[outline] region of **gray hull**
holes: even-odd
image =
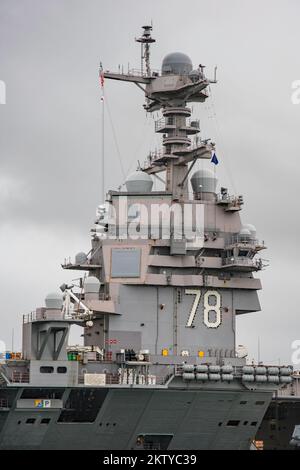
[[[34,408],[31,399],[20,399],[25,389],[19,388],[10,391],[16,395],[11,397],[10,409],[0,408],[0,449],[95,449],[99,450],[130,449],[249,449],[271,399],[271,392],[193,390],[121,389],[106,388],[100,389],[72,388],[61,390],[63,407],[44,409]],[[96,392],[96,398],[91,401],[91,394]],[[75,408],[74,396],[77,400]]]

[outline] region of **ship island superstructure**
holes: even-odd
[[[246,363],[246,351],[236,346],[236,316],[261,311],[258,295],[262,282],[254,275],[264,267],[259,254],[266,246],[257,238],[255,226],[241,222],[240,213],[244,202],[242,195],[232,196],[224,186],[217,192],[217,178],[212,157],[216,158],[214,142],[199,138],[200,124],[192,115],[191,102],[205,103],[210,83],[216,83],[216,73],[212,80],[207,79],[201,64],[195,69],[188,55],[177,52],[169,54],[163,59],[161,71],[152,73],[150,65],[151,26],[144,26],[142,36],[136,40],[141,44],[141,70],[124,73],[103,72],[103,78],[135,83],[145,95],[146,112],[161,111],[161,118],[155,122],[155,132],[162,134],[162,150],[150,153],[141,167],[126,179],[125,190],[110,191],[99,208],[96,222],[91,230],[91,250],[76,254],[74,261],[65,260],[63,269],[83,271],[80,286],[62,284],[60,291],[47,295],[45,306],[23,317],[23,356],[8,358],[0,367],[0,448],[84,448],[107,449],[248,449],[276,390],[291,382],[291,368]],[[67,341],[72,324],[82,326],[84,346],[70,346]],[[153,191],[153,178],[160,181],[162,189]],[[201,161],[202,169],[195,170],[197,161]]]

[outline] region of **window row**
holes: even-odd
[[[40,373],[53,373],[54,371],[54,367],[50,366],[41,366],[40,369]],[[67,367],[60,366],[56,368],[57,373],[64,374],[67,372]]]

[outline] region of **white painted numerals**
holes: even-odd
[[[203,320],[205,325],[209,328],[216,328],[220,326],[221,322],[221,297],[219,292],[213,290],[205,291],[204,298],[204,316]],[[196,295],[185,327],[193,327],[193,324],[197,311],[201,297],[201,289],[186,289],[185,293],[189,295]],[[214,316],[213,320],[210,318]]]
[[[218,291],[207,291],[204,296],[204,324],[209,328],[217,328],[221,323],[221,297]],[[211,297],[216,299],[213,305],[209,303]],[[213,321],[210,320],[210,315],[214,315],[214,317],[215,317]]]
[[[201,293],[200,289],[186,289],[185,292],[186,294],[191,295],[195,295],[195,298],[190,312],[186,326],[187,327],[192,327],[193,325],[193,323],[201,297]]]

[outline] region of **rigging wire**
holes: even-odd
[[[105,100],[107,109],[113,137],[117,153],[118,158],[120,165],[121,170],[124,180],[125,178],[125,172],[121,154],[118,142],[114,125],[111,113],[109,104],[108,101],[107,94],[106,92]]]
[[[140,135],[140,139],[137,144],[133,153],[132,157],[130,161],[127,169],[126,178],[128,177],[129,173],[130,172],[137,155],[145,141],[148,140],[149,135],[149,131],[152,127],[152,123],[149,123],[149,119],[147,115],[146,114],[144,121],[142,130]]]
[[[122,188],[125,184],[127,178],[130,172],[137,155],[145,141],[149,140],[149,132],[152,128],[152,123],[149,122],[149,119],[147,115],[146,116],[143,125],[143,127],[140,136],[140,140],[139,140],[135,149],[132,157],[127,168],[126,174],[122,183],[118,188]],[[153,141],[156,136],[154,134],[154,137],[151,131],[151,142],[149,148],[151,148]]]
[[[120,166],[122,174],[123,180],[122,184],[118,185],[120,189],[125,183],[134,161],[136,158],[136,156],[149,134],[150,124],[148,119],[146,115],[140,140],[137,145],[135,151],[133,152],[133,156],[126,171],[125,170],[121,153],[114,124],[107,96],[107,92],[106,94],[105,101],[107,110],[113,138],[115,145]],[[148,128],[146,132],[145,133],[145,128]]]
[[[211,102],[211,107],[212,115],[210,116],[213,120],[213,122],[215,126],[217,137],[220,143],[221,151],[224,156],[224,167],[226,172],[228,176],[233,189],[235,193],[237,193],[231,169],[230,161],[229,156],[226,150],[225,149],[224,142],[221,131],[219,123],[216,112],[216,110],[214,102],[212,95],[211,87],[209,85],[209,98]]]

